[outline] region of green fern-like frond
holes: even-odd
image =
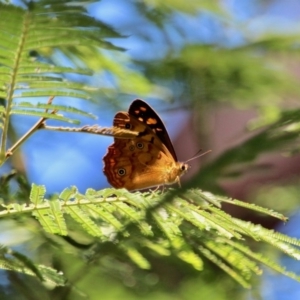
[[[130,193],[125,190],[105,189],[98,192],[90,189],[85,194],[80,194],[76,188],[65,189],[60,195],[54,196],[50,199],[45,199],[45,187],[33,185],[30,196],[31,204],[26,206],[15,204],[4,206],[0,216],[19,215],[30,212],[35,216],[45,230],[53,234],[66,235],[68,231],[68,220],[67,215],[77,222],[87,234],[97,237],[102,241],[116,243],[121,251],[142,269],[149,269],[150,263],[145,253],[145,249],[163,256],[175,255],[178,259],[188,264],[198,271],[203,269],[203,258],[208,258],[245,287],[249,287],[251,276],[262,274],[257,263],[264,263],[274,269],[299,281],[300,277],[286,271],[278,264],[255,253],[249,248],[241,244],[247,237],[259,242],[263,242],[278,249],[296,260],[300,259],[300,242],[296,239],[291,238],[254,224],[231,217],[220,208],[220,204],[227,199],[222,196],[213,196],[199,190],[183,191],[175,195],[173,189],[166,193]],[[255,211],[264,212],[284,220],[284,216],[250,204],[246,207]],[[228,199],[233,205],[241,203]],[[209,196],[210,200],[206,202],[202,199]],[[217,206],[212,204],[212,197]],[[203,195],[197,199],[196,195]]]
[[[231,245],[236,249],[258,262],[259,262],[267,266],[275,271],[285,275],[298,281],[299,281],[299,276],[295,275],[295,273],[287,271],[286,271],[285,267],[283,267],[277,264],[273,264],[275,263],[269,259],[269,257],[260,253],[256,253],[252,251],[248,248],[241,244],[233,241],[227,241],[227,243]]]
[[[138,266],[142,269],[150,269],[151,267],[151,265],[149,261],[138,251],[136,247],[133,247],[136,245],[131,246],[126,243],[125,243],[121,245],[120,248],[130,259],[132,261]]]
[[[232,268],[231,268],[220,258],[208,249],[204,247],[200,246],[198,248],[202,255],[207,259],[218,266],[221,269],[235,280],[244,287],[246,288],[250,288],[251,286],[246,278],[245,278],[240,274]]]
[[[0,259],[0,268],[4,270],[13,271],[28,275],[37,277],[42,281],[53,286],[61,286],[65,284],[65,279],[62,274],[51,268],[41,265],[35,265],[30,259],[19,252],[12,250],[5,246],[1,246],[0,249],[1,258]]]
[[[91,1],[82,1],[79,6],[76,0],[63,1],[48,1],[28,2],[27,7],[19,7],[4,4],[0,2],[0,33],[1,37],[0,60],[0,96],[6,103],[1,106],[0,123],[2,130],[0,163],[4,162],[6,158],[5,154],[9,124],[11,115],[24,115],[48,118],[78,124],[79,120],[63,116],[62,112],[69,112],[90,117],[92,115],[71,107],[56,106],[52,107],[44,103],[36,104],[34,99],[38,97],[46,98],[61,96],[71,98],[92,99],[92,94],[96,89],[70,79],[70,75],[92,75],[92,70],[75,67],[70,67],[71,62],[66,57],[64,65],[58,64],[49,55],[45,57],[42,53],[49,52],[62,51],[64,47],[76,46],[93,47],[96,51],[102,47],[113,50],[119,50],[105,39],[119,36],[116,32],[104,24],[86,15],[86,6]],[[60,115],[51,112],[55,110],[60,110]],[[45,113],[45,109],[52,110]]]
[[[58,200],[54,200],[48,202],[45,208],[38,209],[33,212],[33,214],[42,225],[47,232],[52,233],[56,233],[61,235],[65,235],[67,234],[65,222],[60,208],[60,203]],[[35,207],[38,207],[39,205],[44,203],[45,187],[41,186],[37,186],[33,184],[30,196],[31,201]]]

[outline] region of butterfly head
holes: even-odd
[[[185,163],[180,163],[179,168],[180,172],[180,176],[183,175],[187,172],[190,167],[191,166]]]
[[[191,158],[184,162],[177,162],[178,169],[178,173],[179,177],[185,174],[189,170],[191,166],[188,164],[186,163],[188,162],[195,159],[200,157],[212,151],[210,150],[207,151],[199,155],[197,155]]]

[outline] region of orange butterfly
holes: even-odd
[[[157,186],[172,184],[177,182],[180,183],[179,178],[186,173],[189,167],[186,163],[178,162],[173,146],[166,129],[160,118],[157,114],[148,104],[138,99],[133,101],[129,108],[128,112],[119,112],[114,116],[113,126],[138,132],[138,136],[133,139],[125,139],[115,138],[113,144],[109,146],[106,154],[103,159],[104,163],[104,167],[103,171],[106,176],[109,183],[116,188],[125,188],[130,191],[144,189]]]

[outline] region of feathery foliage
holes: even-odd
[[[65,280],[62,275],[55,270],[51,268],[47,267],[43,265],[35,265],[29,258],[18,252],[2,245],[1,244],[0,251],[1,255],[0,262],[0,268],[5,270],[14,271],[28,275],[35,276],[46,283],[52,285],[52,286],[63,285],[65,284]]]
[[[81,226],[82,230],[104,242],[116,243],[118,249],[140,268],[149,269],[151,264],[144,252],[144,248],[158,255],[168,255],[172,253],[179,259],[199,271],[203,269],[203,258],[209,259],[245,287],[250,287],[250,279],[253,274],[258,275],[262,273],[258,263],[262,263],[279,272],[300,281],[300,276],[284,270],[281,266],[260,254],[254,252],[249,248],[240,244],[246,237],[258,242],[269,244],[297,260],[300,259],[300,241],[268,230],[259,225],[255,225],[232,217],[219,208],[221,203],[225,201],[234,205],[240,205],[238,201],[206,193],[199,190],[191,190],[179,193],[171,190],[167,193],[130,193],[125,190],[105,189],[100,191],[88,190],[84,196],[74,188],[64,190],[60,195],[54,196],[50,199],[45,199],[46,187],[33,185],[30,197],[31,205],[12,204],[5,206],[0,213],[0,217],[30,213],[38,220],[45,231],[52,234],[68,235],[66,214]],[[258,210],[263,213],[286,221],[284,216],[271,210],[251,204],[247,204],[248,209]],[[211,199],[219,205],[213,205]]]

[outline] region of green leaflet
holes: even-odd
[[[0,269],[6,270],[13,271],[32,276],[35,276],[47,283],[49,283],[53,286],[62,286],[65,284],[65,280],[64,276],[52,268],[41,265],[35,265],[33,261],[26,256],[14,250],[12,250],[7,247],[1,245],[0,250],[1,255],[0,262]]]

